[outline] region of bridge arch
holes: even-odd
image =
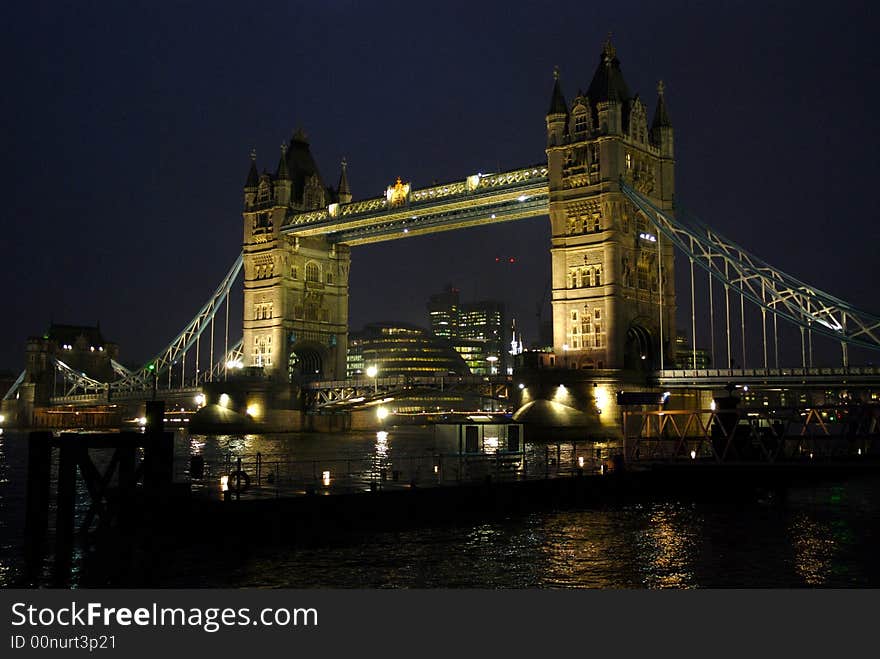
[[[294,344],[290,349],[288,355],[288,375],[291,382],[299,383],[322,379],[329,354],[326,348],[317,342],[304,341]]]
[[[640,323],[633,321],[627,329],[624,351],[624,368],[631,370],[654,370],[655,352],[653,334]]]

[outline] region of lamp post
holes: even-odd
[[[378,392],[378,387],[377,376],[378,370],[375,365],[370,365],[366,370],[366,374],[368,377],[373,379],[374,383],[374,394]]]
[[[564,361],[564,366],[567,370],[568,366],[568,358],[567,353],[569,349],[569,348],[568,344],[563,344],[562,349],[563,347]]]

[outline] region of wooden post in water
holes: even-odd
[[[80,448],[80,441],[77,436],[62,436],[59,454],[58,481],[56,512],[55,562],[54,571],[56,580],[60,582],[67,582],[69,577],[72,559],[77,470]]]
[[[52,449],[51,444],[52,432],[31,432],[28,441],[28,461],[25,528],[25,551],[28,574],[33,577],[39,571],[43,553],[43,544],[48,526],[50,475]]]

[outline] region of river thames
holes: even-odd
[[[170,587],[348,588],[586,588],[618,589],[763,587],[768,588],[855,588],[880,586],[880,572],[875,559],[880,542],[880,477],[862,477],[787,488],[782,492],[763,492],[723,501],[684,497],[596,506],[573,510],[547,510],[476,522],[369,532],[341,532],[295,545],[258,537],[234,548],[208,537],[196,545],[177,545],[172,552],[138,558],[150,563],[147,580],[123,585]],[[209,436],[175,433],[175,457],[179,477],[185,477],[191,455],[201,455],[209,466],[238,455],[282,456],[304,463],[329,455],[352,460],[401,460],[456,450],[427,429],[420,432],[391,430],[378,442],[375,433]],[[0,436],[0,588],[24,585],[22,552],[27,435],[8,432]],[[107,585],[94,583],[75,570],[71,587]],[[529,445],[526,450],[544,450],[542,445]]]

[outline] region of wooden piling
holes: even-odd
[[[69,578],[72,559],[76,492],[77,469],[80,448],[79,441],[73,437],[62,438],[59,453],[58,481],[56,513],[55,548],[55,579],[60,582],[66,582]]]
[[[25,528],[28,540],[42,541],[48,526],[49,495],[51,456],[51,431],[30,432],[28,443],[28,455]]]

